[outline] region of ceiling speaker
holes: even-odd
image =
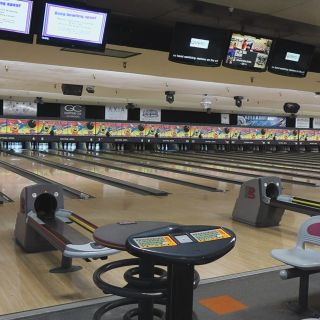
[[[288,102],[284,104],[283,108],[285,113],[295,114],[299,111],[300,107],[300,105],[296,103],[295,103]]]
[[[63,94],[66,95],[81,96],[82,94],[83,89],[83,85],[66,84],[62,84],[61,87]]]

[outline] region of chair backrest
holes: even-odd
[[[308,243],[313,244],[320,245],[320,216],[314,216],[305,221],[301,226],[299,230],[297,243],[297,247],[305,248],[305,244]]]

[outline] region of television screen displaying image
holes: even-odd
[[[224,56],[228,39],[228,32],[201,26],[190,25],[181,23],[177,23],[175,28],[170,51],[169,56],[169,60],[175,62],[203,66],[209,66],[211,67],[220,66]]]
[[[76,6],[72,4],[67,5],[62,3],[46,2],[43,9],[43,20],[41,26],[41,33],[38,39],[38,43],[53,45],[64,47],[79,48],[104,51],[106,43],[106,29],[108,14],[107,10]]]
[[[315,48],[313,46],[294,42],[286,40],[277,40],[272,52],[268,69],[270,72],[282,75],[301,77],[305,77],[309,69],[309,68]]]
[[[32,15],[34,2],[27,0],[0,0],[0,39],[9,40],[19,41],[33,43],[33,34],[31,30]]]
[[[227,55],[224,62],[224,66],[234,68],[246,70],[257,71],[265,71],[267,66],[268,59],[270,52],[272,44],[272,40],[270,39],[249,35],[245,35],[237,33],[232,33],[231,39],[228,50]]]

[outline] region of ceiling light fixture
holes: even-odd
[[[207,94],[204,94],[202,99],[200,103],[201,106],[206,110],[211,109],[212,103],[212,102],[208,96]]]

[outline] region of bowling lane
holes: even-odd
[[[307,171],[312,171],[312,172],[316,171],[320,172],[320,169],[315,168],[314,163],[313,165],[304,163],[293,163],[289,161],[283,162],[277,161],[277,159],[270,160],[266,160],[258,157],[252,157],[248,158],[239,156],[239,158],[231,157],[227,154],[224,155],[220,154],[213,154],[209,157],[205,157],[191,153],[187,155],[188,159],[192,160],[192,161],[196,160],[200,162],[205,161],[205,162],[222,161],[227,161],[231,163],[252,164],[273,168],[291,168],[289,169],[295,168],[299,168],[299,170],[309,172]],[[181,154],[177,153],[169,154],[162,154],[164,153],[158,154],[152,153],[153,156],[158,155],[162,157],[172,158],[185,159],[186,155]]]
[[[243,156],[235,157],[231,157],[227,154],[224,155],[220,154],[214,154],[213,156],[207,157],[198,156],[190,155],[190,158],[195,158],[200,160],[209,161],[213,161],[218,159],[220,160],[224,159],[224,161],[229,161],[233,163],[244,162],[250,164],[257,164],[263,166],[281,168],[293,168],[297,173],[298,171],[305,172],[320,172],[315,163],[307,163],[307,160],[296,161],[288,160],[280,160],[276,158],[271,159],[267,157],[261,158],[263,157],[254,157],[256,156],[249,157]],[[176,155],[180,158],[182,156]]]
[[[314,160],[310,160],[313,159],[311,154],[310,156],[310,153],[304,153],[303,156],[299,157],[289,157],[288,154],[283,154],[279,152],[273,153],[275,154],[267,153],[235,153],[233,154],[228,152],[226,153],[209,153],[207,154],[191,153],[201,157],[207,157],[211,158],[217,156],[228,156],[229,158],[240,159],[259,159],[262,161],[273,161],[279,163],[295,163],[306,164],[304,163],[311,165],[318,161]]]
[[[197,168],[192,168],[185,164],[178,164],[176,165],[172,164],[168,164],[161,160],[160,158],[155,160],[147,159],[143,160],[141,159],[137,159],[111,153],[101,155],[105,158],[114,160],[115,162],[123,160],[128,161],[141,166],[151,164],[149,165],[153,165],[160,166],[162,170],[170,169],[186,171],[192,173],[199,173],[204,175],[209,178],[205,180],[213,179],[216,177],[226,178],[229,179],[241,181],[246,181],[251,178],[247,176],[239,175],[230,171],[230,173],[224,173],[216,171],[210,171],[205,169]],[[241,170],[236,170],[239,172]]]
[[[171,168],[179,170],[185,170],[189,172],[198,173],[204,174],[209,177],[223,177],[231,179],[235,179],[241,181],[246,181],[252,177],[244,175],[237,175],[236,171],[237,172],[245,174],[250,174],[254,173],[258,176],[260,172],[253,172],[249,169],[240,169],[236,168],[232,169],[227,166],[220,166],[221,169],[230,171],[230,173],[226,173],[215,171],[213,167],[211,171],[210,169],[202,168],[199,164],[199,168],[190,167],[186,164],[169,164],[164,162],[161,158],[155,159],[148,158],[142,159],[126,157],[125,155],[120,155],[109,153],[107,154],[102,154],[103,157],[111,159],[115,161],[119,160],[124,159],[131,161],[139,165],[147,164],[158,165],[164,168]],[[296,178],[291,175],[286,175],[276,174],[279,177],[285,179],[289,179],[295,181],[301,181],[306,182],[317,183],[317,180],[310,180],[302,178]],[[275,174],[267,173],[260,174],[266,176],[271,176]]]
[[[138,184],[139,185],[155,188],[173,193],[182,192],[193,192],[193,188],[175,184],[153,178],[144,177],[142,176],[117,170],[107,168],[79,162],[71,160],[50,154],[45,156],[45,159],[59,163],[68,165],[100,174],[107,176]],[[82,159],[94,161],[92,158],[88,157],[82,156]],[[210,182],[207,181],[206,184],[210,186]],[[127,164],[126,168],[131,169]]]
[[[131,164],[125,164],[118,161],[111,160],[106,158],[102,159],[92,157],[89,155],[84,155],[76,154],[75,157],[85,160],[93,161],[98,163],[110,165],[115,166],[126,169],[135,170],[133,171],[140,172],[150,174],[154,174],[159,175],[165,177],[177,179],[183,181],[189,182],[220,189],[223,190],[229,189],[234,187],[234,184],[229,184],[225,182],[214,181],[214,180],[210,181],[207,179],[189,176],[189,175],[171,172],[167,171],[164,169],[162,170],[145,167],[138,164],[137,165]],[[100,156],[104,156],[101,153]]]
[[[2,192],[15,201],[18,201],[20,196],[21,190],[25,187],[36,183],[15,173],[0,167],[0,191]],[[1,159],[2,161],[2,157],[0,157]]]
[[[200,159],[192,158],[184,159],[177,157],[173,155],[151,154],[144,154],[143,157],[150,160],[160,159],[164,161],[172,161],[180,164],[191,165],[196,165],[202,168],[215,169],[213,168],[225,170],[225,168],[229,169],[233,171],[244,172],[256,174],[260,172],[265,175],[276,175],[284,179],[290,179],[294,178],[294,180],[304,181],[317,183],[320,178],[320,171],[314,171],[310,172],[308,171],[304,172],[304,171],[299,172],[299,169],[293,166],[280,168],[276,167],[266,167],[262,164],[256,164],[248,162],[247,164],[242,163],[232,162],[228,163],[229,159],[227,158],[215,159],[203,161]],[[137,154],[138,158],[139,157],[143,156]]]
[[[32,172],[38,174],[47,178],[65,185],[79,190],[90,194],[96,197],[104,197],[108,198],[115,197],[129,196],[133,194],[131,192],[101,183],[60,170],[43,165],[33,161],[12,155],[9,155],[2,158],[1,159],[15,165]]]

